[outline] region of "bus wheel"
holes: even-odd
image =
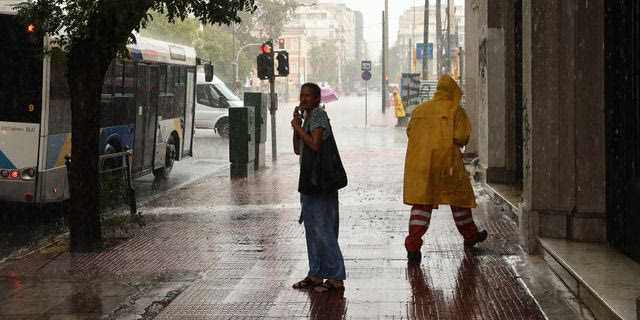
[[[219,120],[216,125],[216,130],[219,135],[224,138],[228,138],[229,134],[229,119],[227,118],[223,118]]]
[[[163,167],[153,170],[153,175],[158,178],[167,179],[172,171],[175,160],[177,148],[176,147],[177,141],[172,134],[170,135],[167,142],[166,147],[165,162]]]

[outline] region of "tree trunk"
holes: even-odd
[[[71,207],[69,224],[71,251],[80,252],[94,251],[102,248],[102,239],[101,220],[99,200],[100,193],[99,182],[99,162],[100,106],[102,83],[106,70],[109,64],[107,59],[95,56],[102,50],[86,45],[78,45],[72,48],[68,56],[68,82],[70,90],[72,117],[72,154],[70,183]]]

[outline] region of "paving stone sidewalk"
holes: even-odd
[[[528,296],[503,258],[518,255],[516,226],[497,209],[479,186],[475,185],[479,206],[474,212],[478,224],[489,231],[489,239],[474,249],[465,249],[447,206],[436,210],[423,249],[424,256],[421,265],[408,265],[403,245],[408,219],[408,207],[401,204],[403,149],[388,148],[383,150],[346,150],[341,153],[350,178],[350,185],[341,192],[340,240],[347,270],[346,291],[342,294],[320,294],[291,288],[291,284],[307,275],[307,258],[303,226],[298,225],[299,197],[297,191],[297,158],[291,154],[282,155],[276,164],[262,171],[252,179],[231,181],[225,172],[206,177],[149,203],[142,210],[148,225],[133,230],[130,238],[120,240],[101,253],[68,253],[64,247],[56,247],[0,266],[0,318],[15,319],[111,318],[116,319],[155,318],[162,319],[256,319],[271,318],[294,319],[539,319],[543,318],[533,299]]]

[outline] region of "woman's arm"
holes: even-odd
[[[302,126],[302,119],[299,112],[299,107],[296,107],[293,113],[293,117],[291,123],[292,126],[295,130],[295,126],[300,127]],[[296,155],[300,155],[300,137],[294,129],[293,136],[293,148],[294,152]]]
[[[300,138],[296,132],[294,130],[293,137],[293,148],[294,152],[296,155],[300,155]]]
[[[296,135],[300,138],[297,139],[302,139],[307,147],[314,151],[319,151],[322,142],[323,134],[325,130],[324,128],[320,127],[317,128],[312,131],[311,134],[306,133],[303,128],[299,125],[293,123],[294,133],[294,142]],[[295,153],[298,154],[300,153]]]

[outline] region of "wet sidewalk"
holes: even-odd
[[[503,257],[518,255],[516,226],[493,206],[485,192],[476,186],[479,206],[474,212],[477,223],[489,231],[489,239],[474,249],[465,249],[447,206],[435,211],[422,251],[424,255],[421,265],[408,265],[403,245],[408,219],[408,207],[401,204],[403,148],[392,148],[364,151],[346,148],[341,152],[350,178],[350,185],[341,192],[341,227],[340,240],[347,270],[346,291],[342,294],[320,294],[291,288],[291,284],[305,277],[308,266],[303,226],[297,223],[300,208],[297,187],[297,158],[292,154],[281,155],[277,164],[260,172],[254,179],[230,181],[226,171],[206,177],[149,203],[142,210],[148,225],[133,230],[130,238],[117,240],[110,248],[101,253],[71,254],[63,247],[51,247],[44,251],[4,265],[0,270],[0,319],[27,319],[109,318],[116,319],[156,318],[161,319],[312,318],[323,319],[543,319],[534,301],[523,289]]]

